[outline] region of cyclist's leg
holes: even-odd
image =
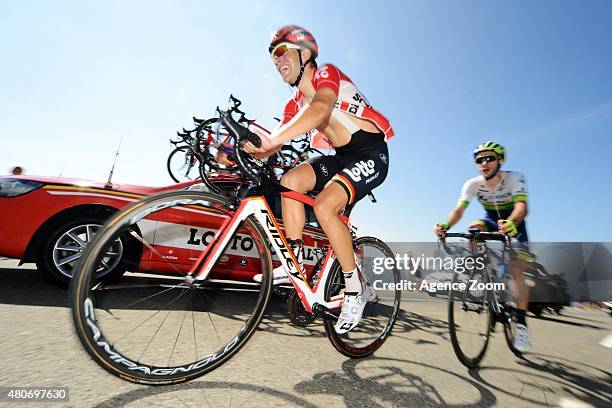
[[[335,156],[321,156],[300,165],[291,170],[281,178],[281,185],[292,190],[303,194],[309,191],[322,189],[325,184],[338,169],[338,165]],[[288,242],[296,257],[296,258],[303,269],[303,247],[302,234],[305,223],[305,211],[304,204],[298,201],[281,196],[281,205],[283,221],[285,232]],[[274,284],[286,284],[290,283],[289,277],[284,267],[280,266],[273,270],[273,280]],[[253,277],[256,282],[260,282],[262,275],[258,274]]]
[[[371,134],[365,132],[364,140],[372,140],[372,145],[361,146],[362,141],[348,143],[354,147],[336,154],[342,167],[331,179],[331,181],[316,198],[314,208],[317,219],[327,235],[344,272],[351,271],[356,268],[350,233],[346,225],[336,215],[348,205],[354,204],[363,198],[374,189],[382,184],[386,178],[389,164],[387,144],[381,139],[371,139]]]
[[[512,239],[512,246],[513,246],[510,263],[510,269],[517,286],[518,295],[517,308],[522,311],[526,311],[528,308],[529,292],[529,286],[525,283],[524,274],[526,264],[535,260],[534,256],[529,250],[528,239],[524,223],[519,226],[519,231],[515,238]]]
[[[489,218],[483,218],[483,219],[475,220],[470,223],[468,227],[468,229],[478,229],[483,232],[488,232],[497,230],[491,228],[492,225]]]
[[[352,244],[352,238],[347,226],[337,215],[348,205],[347,195],[342,187],[337,183],[331,182],[317,196],[315,200],[314,207],[315,214],[318,222],[323,229],[328,239],[341,266],[343,271],[351,271],[356,269]]]
[[[288,239],[297,240],[302,238],[302,231],[305,224],[305,215],[304,204],[298,201],[290,199],[285,197],[281,197],[281,202],[282,216],[285,230],[285,234]],[[281,185],[292,190],[303,194],[313,189],[316,181],[316,176],[312,166],[308,163],[304,163],[292,169],[281,178]]]
[[[510,259],[510,270],[516,285],[518,294],[517,305],[517,309],[524,311],[528,310],[529,287],[526,283],[524,277],[524,273],[526,262],[522,258]],[[513,250],[514,253],[517,250]]]
[[[339,170],[339,165],[335,156],[320,156],[301,164],[284,175],[281,180],[281,185],[292,190],[303,194],[309,191],[321,191],[334,174]],[[283,221],[285,228],[285,234],[290,240],[302,240],[302,233],[305,223],[305,213],[304,204],[298,201],[283,197],[281,201]]]
[[[343,165],[343,170],[334,175],[333,179],[316,198],[314,208],[318,221],[323,228],[335,252],[344,274],[345,288],[344,303],[340,317],[335,327],[336,332],[341,334],[353,329],[359,322],[368,297],[361,280],[355,263],[351,236],[346,224],[340,220],[337,214],[348,204],[356,203],[385,180],[388,170],[388,153],[386,143],[382,142],[371,149],[364,151],[358,151],[343,155],[339,159]]]
[[[532,253],[529,251],[528,240],[525,225],[523,222],[518,228],[518,234],[512,240],[512,249],[510,263],[510,269],[516,286],[517,292],[516,326],[513,335],[513,347],[521,352],[528,351],[531,347],[531,342],[527,325],[526,316],[526,312],[528,308],[529,294],[529,287],[525,281],[524,272],[527,263],[535,260]]]
[[[516,323],[513,341],[513,347],[519,351],[522,352],[528,351],[531,347],[531,341],[527,325],[526,314],[528,307],[529,286],[526,285],[523,273],[524,271],[526,262],[521,259],[514,259],[510,261],[510,269],[517,288],[518,294],[516,316]]]
[[[491,232],[497,230],[497,225],[495,221],[486,217],[481,219],[472,221],[469,225],[467,229],[478,229],[482,232]],[[472,239],[470,242],[470,250],[474,253],[476,250],[476,244]]]

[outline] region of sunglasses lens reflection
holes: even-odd
[[[285,44],[281,44],[275,48],[274,49],[272,52],[272,57],[276,59],[281,57],[287,52],[289,48]]]
[[[475,160],[477,164],[481,164],[487,162],[492,162],[498,159],[494,156],[482,156],[484,157],[480,157]]]

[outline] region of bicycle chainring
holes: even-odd
[[[287,299],[287,313],[290,320],[296,327],[305,328],[309,326],[314,323],[317,318],[317,316],[311,313],[307,312],[302,303],[300,299],[296,290],[292,289]]]

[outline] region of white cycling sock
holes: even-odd
[[[358,271],[356,268],[353,270],[348,272],[344,271],[343,272],[345,283],[345,294],[357,294],[357,295],[361,293],[362,289],[361,283],[359,279]]]

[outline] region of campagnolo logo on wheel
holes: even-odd
[[[324,164],[320,164],[320,168],[322,172],[325,175],[323,176],[328,176],[329,173],[327,168]]]
[[[160,376],[174,375],[178,373],[184,373],[197,370],[203,368],[219,359],[238,344],[240,334],[232,339],[224,348],[219,350],[215,353],[207,356],[196,362],[188,365],[171,368],[159,368],[150,366],[132,361],[120,354],[108,343],[95,323],[94,308],[92,300],[87,297],[83,303],[85,322],[92,333],[92,338],[96,345],[98,352],[102,353],[116,364],[122,365],[130,371],[139,372],[149,375]]]

